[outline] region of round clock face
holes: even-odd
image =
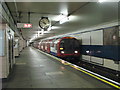
[[[50,22],[48,18],[49,17],[42,17],[39,22],[39,26],[43,29],[45,29],[49,28],[50,24]]]

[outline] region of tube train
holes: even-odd
[[[50,39],[40,41],[37,48],[38,48],[43,51],[58,57],[66,59],[66,58],[69,59],[67,58],[71,59],[75,59],[78,60],[80,56],[80,45],[79,40],[75,39],[77,38],[71,37],[62,37],[58,38]]]

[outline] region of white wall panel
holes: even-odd
[[[91,56],[91,62],[98,63],[99,64],[103,64],[103,59],[101,58]]]
[[[75,39],[81,40],[82,38],[81,33],[79,34],[74,34],[70,36],[77,38]]]
[[[90,61],[90,56],[86,55],[82,55],[82,59],[86,61]]]
[[[0,30],[0,56],[4,56],[5,52],[4,51],[4,45],[5,47],[4,43],[5,39],[4,41],[5,35],[4,30]]]
[[[100,31],[92,31],[91,34],[91,45],[103,45],[103,30],[98,30]]]
[[[115,64],[113,60],[108,59],[104,59],[104,67],[105,67],[116,70],[120,71],[119,68],[119,64]]]
[[[81,34],[82,38],[82,45],[90,45],[90,32],[86,32],[88,33],[83,33]]]
[[[2,6],[0,2],[0,14],[2,14]]]
[[[82,40],[82,38],[81,33],[76,35],[78,36],[76,37],[78,40]]]
[[[119,28],[119,38],[120,36],[120,26]]]

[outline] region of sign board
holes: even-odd
[[[28,23],[17,23],[17,28],[32,28],[32,24]]]
[[[2,30],[0,30],[0,56],[4,56],[4,31]]]
[[[32,24],[24,24],[24,28],[32,28]]]

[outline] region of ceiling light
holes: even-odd
[[[50,27],[53,29],[51,30],[55,29],[59,29],[61,27],[55,26]]]
[[[48,30],[49,31],[53,28],[51,27],[49,27]]]
[[[64,18],[67,17],[68,14],[61,14],[56,16],[52,19],[55,21],[59,21]]]
[[[106,2],[108,0],[99,0],[98,2],[103,3],[101,2]]]
[[[44,34],[44,30],[42,28],[41,30],[41,35],[43,35]]]
[[[40,36],[41,31],[38,31],[38,36]]]
[[[69,20],[69,16],[68,18],[67,16],[65,17],[59,21],[60,23],[61,24],[62,24],[68,21]]]
[[[61,14],[56,16],[52,19],[55,21],[59,21],[63,18],[65,17],[63,16],[65,15]]]

